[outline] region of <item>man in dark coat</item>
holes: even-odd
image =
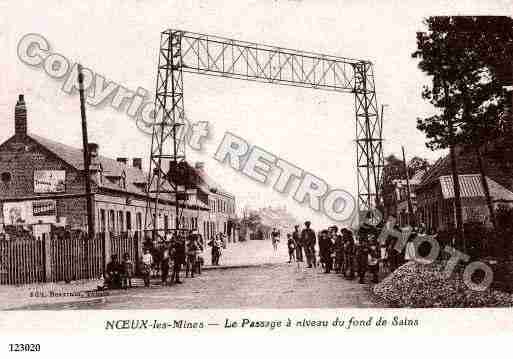
[[[355,270],[355,245],[352,232],[348,228],[342,229],[343,247],[343,258],[344,262],[343,267],[344,276],[348,279],[353,279]]]
[[[302,241],[307,259],[308,268],[316,267],[315,247],[316,241],[316,236],[314,231],[310,228],[311,222],[306,220],[305,227],[302,231],[301,236],[301,241]]]
[[[338,235],[338,228],[337,226],[333,226],[332,225],[331,230],[332,239],[334,243],[334,245],[333,249],[335,253],[335,259],[334,268],[337,273],[341,273],[343,271],[344,257],[344,248],[343,239],[342,235]]]
[[[185,239],[180,235],[176,237],[173,245],[174,247],[174,252],[173,271],[171,281],[179,284],[183,283],[180,280],[179,275],[182,265],[185,264],[186,257],[185,244]]]
[[[365,279],[365,275],[367,271],[368,267],[368,260],[369,248],[366,237],[362,236],[362,237],[359,241],[358,245],[356,247],[356,252],[358,268],[359,284],[363,284]]]
[[[321,259],[324,264],[325,268],[325,273],[330,273],[332,266],[332,259],[331,255],[333,250],[333,243],[327,230],[323,230],[320,235],[319,240],[319,252]]]
[[[295,228],[293,234],[292,232],[292,237],[296,245],[296,261],[298,262],[302,262],[303,260],[303,245],[302,241],[301,234],[299,231],[299,225],[295,225]]]

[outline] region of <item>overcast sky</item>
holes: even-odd
[[[49,78],[42,69],[31,68],[18,60],[16,53],[17,43],[26,33],[40,33],[48,39],[52,49],[134,91],[139,86],[154,92],[159,35],[163,29],[174,28],[290,48],[369,60],[374,63],[379,105],[386,104],[384,123],[384,154],[399,154],[401,145],[405,146],[408,156],[419,155],[434,161],[442,154],[426,150],[424,135],[416,129],[416,118],[432,114],[434,109],[420,97],[422,85],[430,82],[420,71],[410,54],[416,49],[415,33],[424,29],[422,19],[430,15],[471,14],[513,14],[511,1],[460,1],[457,8],[448,1],[364,1],[360,0],[330,1],[324,0],[184,1],[0,1],[0,143],[13,134],[13,111],[18,93],[24,93],[27,102],[29,131],[70,145],[81,146],[80,112],[78,95],[70,96],[61,91],[62,82]],[[286,196],[275,193],[270,186],[262,186],[216,162],[213,155],[225,132],[229,131],[326,180],[332,187],[344,189],[356,196],[354,108],[352,95],[185,74],[185,109],[190,121],[209,121],[214,135],[205,143],[206,151],[202,154],[188,150],[189,162],[204,161],[208,172],[228,190],[236,194],[240,209],[249,202],[252,206],[285,205],[300,219],[312,218],[314,223],[327,222],[309,209],[294,202],[291,194]],[[112,157],[141,157],[148,163],[150,138],[141,134],[125,113],[109,108],[87,108],[90,141],[99,143],[101,154]]]

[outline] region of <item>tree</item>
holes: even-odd
[[[419,68],[432,78],[432,86],[424,86],[422,97],[444,112],[418,121],[418,128],[426,133],[428,139],[427,146],[432,149],[447,148],[450,135],[445,116],[454,122],[454,140],[460,143],[474,143],[483,142],[485,138],[501,135],[505,130],[504,106],[507,99],[503,88],[504,78],[511,76],[513,47],[513,19],[508,17],[432,17],[425,20],[429,31],[417,33],[417,50],[411,56],[420,59]]]
[[[420,157],[418,156],[414,156],[408,163],[408,168],[411,175],[412,176],[416,173],[421,170],[426,170],[430,165],[428,160]]]
[[[454,149],[455,144],[465,144],[473,146],[476,150],[476,154],[480,160],[479,148],[483,143],[491,138],[501,135],[506,127],[503,123],[504,106],[506,99],[501,83],[498,79],[505,76],[506,70],[511,64],[511,55],[513,48],[513,19],[506,17],[430,17],[425,22],[429,31],[417,33],[417,50],[411,55],[419,60],[419,68],[432,78],[432,84],[423,88],[422,97],[439,109],[439,113],[417,121],[417,128],[426,133],[427,140],[426,144],[429,149],[449,148],[454,187],[458,233],[461,234],[462,224],[461,203],[456,160]],[[489,193],[485,179],[484,168],[481,172],[485,193]],[[488,194],[487,202],[492,203]],[[492,214],[494,208],[489,206]]]
[[[394,180],[398,180],[405,179],[404,165],[402,160],[396,157],[395,154],[391,154],[385,158],[385,163],[383,171],[383,182],[384,186],[392,185]],[[414,156],[407,164],[408,176],[410,178],[421,169],[425,169],[429,167],[429,163],[427,159],[422,158],[418,156]]]
[[[395,209],[397,205],[397,199],[395,194],[396,188],[395,180],[405,180],[405,173],[403,160],[397,158],[394,154],[390,154],[385,159],[385,163],[383,171],[383,183],[382,194],[385,213],[384,214],[387,219],[390,215],[396,216]],[[429,167],[429,163],[426,159],[416,156],[407,163],[407,169],[408,177],[410,178],[420,170]]]
[[[392,182],[399,179],[404,178],[403,166],[403,162],[393,154],[391,154],[385,158],[385,164],[383,170],[383,183],[385,187],[394,183]]]

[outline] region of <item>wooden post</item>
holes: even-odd
[[[456,235],[459,242],[462,243],[463,251],[466,251],[466,245],[463,234],[463,224],[461,200],[459,177],[457,167],[457,162],[455,150],[455,145],[454,126],[452,114],[448,113],[449,91],[447,81],[444,84],[444,93],[446,105],[445,106],[445,115],[447,123],[449,138],[449,151],[451,170],[453,182],[455,211],[456,217]]]
[[[42,238],[43,244],[43,255],[44,277],[44,282],[52,282],[54,278],[53,279],[52,266],[52,253],[51,238],[49,234],[47,233],[43,233],[43,240]]]
[[[102,266],[103,266],[102,271],[104,274],[106,267],[107,264],[110,260],[111,254],[111,240],[110,231],[106,230],[103,239],[103,261]]]
[[[93,206],[91,194],[90,160],[88,144],[87,122],[86,117],[85,103],[83,79],[82,66],[78,63],[78,77],[80,101],[82,131],[83,149],[83,157],[86,197],[86,202],[88,238],[93,240],[94,236],[94,223]]]
[[[415,226],[414,216],[412,203],[411,200],[411,195],[409,181],[409,175],[407,166],[405,158],[405,151],[403,146],[402,145],[402,150],[403,162],[406,180],[407,192],[408,217],[408,225],[413,226],[411,227]]]

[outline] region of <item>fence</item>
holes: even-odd
[[[44,245],[42,241],[37,241],[29,239],[19,239],[21,240],[12,241],[0,240],[0,284],[18,284],[44,281],[45,277],[44,254]]]
[[[106,235],[100,232],[93,240],[82,235],[54,236],[43,240],[29,239],[22,239],[0,240],[0,285],[14,285],[41,282],[51,282],[98,278],[103,272],[104,266],[110,259],[110,254],[117,254],[120,259],[126,252],[135,263],[140,255],[139,249],[140,241],[135,237],[127,233]]]
[[[103,272],[104,241],[102,237],[98,236],[91,240],[83,236],[79,237],[71,237],[64,239],[54,238],[46,243],[50,246],[49,250],[51,258],[50,264],[50,278],[45,278],[49,281],[68,281],[81,279],[98,278]]]

